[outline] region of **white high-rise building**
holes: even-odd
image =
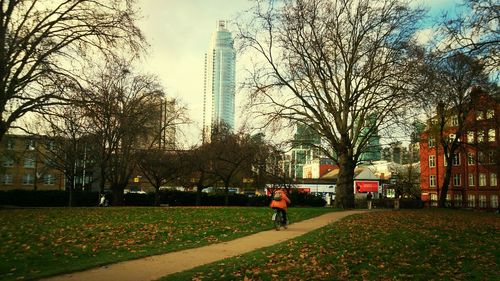
[[[212,35],[208,52],[205,55],[205,70],[204,93],[203,130],[203,142],[209,141],[213,126],[216,124],[224,123],[234,130],[235,118],[235,57],[234,42],[231,32],[228,31],[226,21],[220,20],[217,24],[217,29]]]

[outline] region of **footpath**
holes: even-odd
[[[71,273],[48,278],[42,280],[51,281],[86,281],[90,280],[97,281],[117,280],[124,281],[135,281],[156,280],[164,276],[174,273],[179,272],[234,256],[241,255],[254,250],[289,240],[321,227],[325,226],[331,223],[350,215],[366,212],[362,210],[331,212],[311,219],[295,223],[289,225],[288,229],[279,231],[274,230],[264,231],[233,240],[197,248],[190,249],[112,264],[84,271]]]

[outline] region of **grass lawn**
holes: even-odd
[[[403,210],[395,211],[373,212],[349,217],[338,222],[290,241],[233,258],[166,277],[161,281],[172,280],[500,280],[500,216],[496,214],[453,210]]]
[[[0,280],[25,280],[88,268],[101,265],[156,254],[169,252],[229,240],[272,228],[271,217],[273,210],[266,208],[223,208],[211,207],[173,208],[125,207],[123,208],[53,208],[0,210]],[[309,218],[331,211],[327,208],[292,208],[290,211],[292,220],[297,221]]]

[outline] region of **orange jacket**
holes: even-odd
[[[272,208],[277,208],[284,209],[286,212],[287,208],[287,205],[291,203],[290,199],[287,197],[286,193],[280,190],[279,190],[275,193],[281,192],[282,196],[280,197],[282,198],[280,201],[272,200],[270,206]]]

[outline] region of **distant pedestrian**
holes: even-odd
[[[366,200],[367,198],[367,203],[369,211],[372,207],[372,195],[370,191],[367,195]]]
[[[98,206],[102,207],[106,207],[109,206],[109,202],[107,198],[106,193],[102,193],[104,194],[101,194],[99,204]]]

